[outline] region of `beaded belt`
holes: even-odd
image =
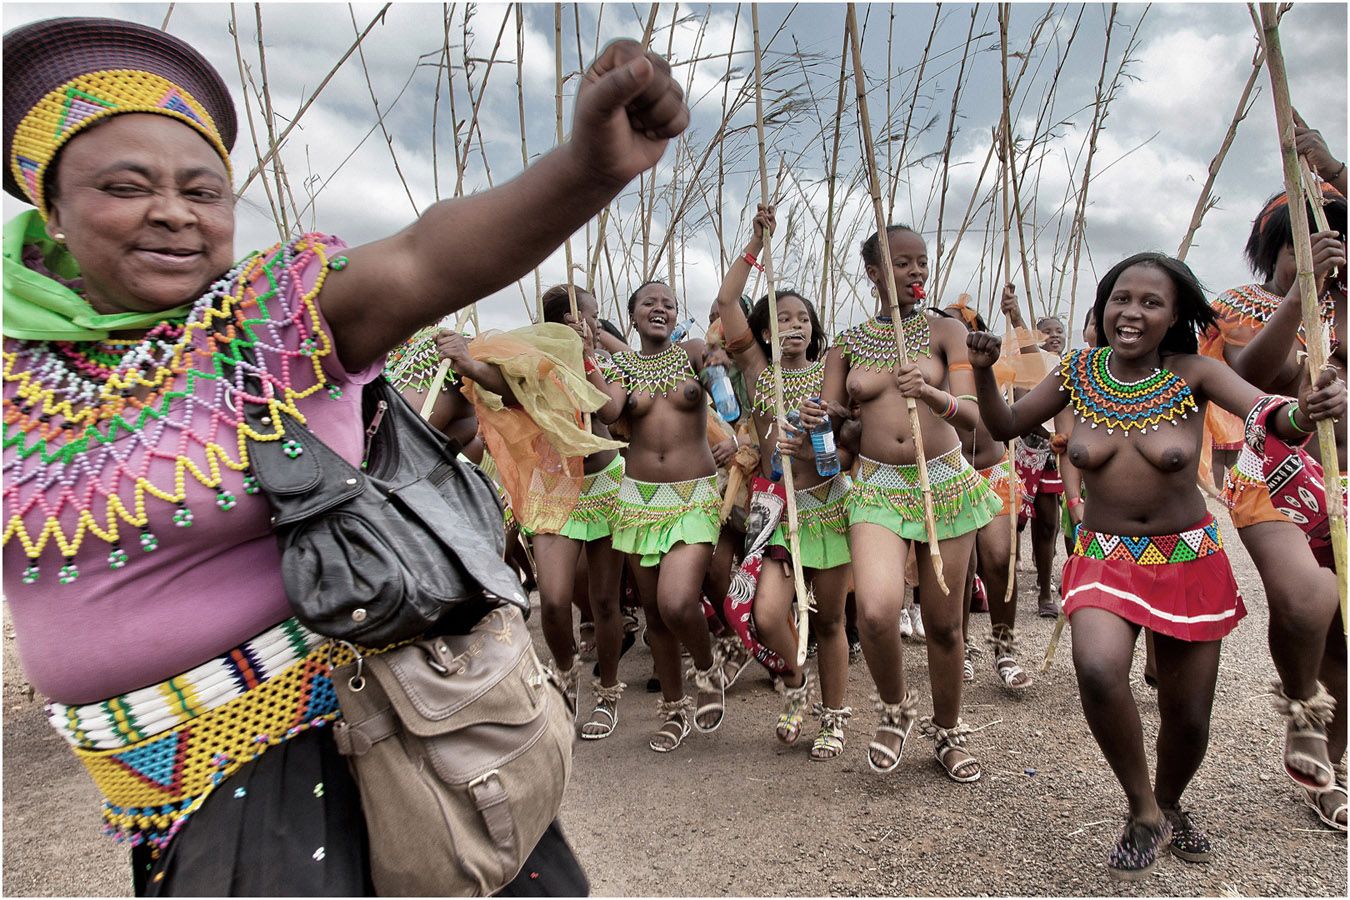
[[[90,705],[47,704],[48,720],[72,746],[104,797],[104,831],[119,840],[164,847],[192,813],[201,806],[213,788],[260,754],[311,727],[322,727],[340,714],[329,676],[332,666],[349,662],[352,653],[342,645],[332,646],[291,618],[236,648],[168,681]]]
[[[853,503],[884,508],[891,507],[911,521],[924,521],[923,498],[916,464],[890,464],[877,461],[860,455],[851,498]],[[932,492],[935,516],[945,521],[953,520],[968,504],[968,492],[988,489],[981,477],[962,456],[959,445],[951,450],[927,460],[930,487]]]
[[[618,495],[621,523],[625,528],[640,524],[652,524],[665,522],[691,511],[711,511],[714,515],[720,510],[721,500],[715,475],[678,482],[643,482],[624,476]]]
[[[842,532],[848,531],[848,500],[852,487],[852,481],[848,474],[839,473],[828,480],[810,488],[795,491],[800,524],[804,527],[826,527]]]
[[[617,456],[603,470],[585,476],[578,500],[572,511],[571,518],[580,521],[607,521],[612,519],[615,514],[614,501],[618,496],[624,473],[624,461],[622,456]]]
[[[1122,561],[1143,565],[1155,565],[1188,562],[1222,552],[1223,546],[1218,526],[1211,515],[1200,526],[1175,534],[1131,537],[1094,532],[1078,525],[1073,554],[1091,559]]]

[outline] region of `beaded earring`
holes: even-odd
[[[58,231],[52,235],[53,240],[59,243],[64,243],[66,239],[65,233]]]

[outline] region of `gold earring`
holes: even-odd
[[[871,294],[874,299],[879,299],[880,296],[878,288],[874,283],[871,288]]]

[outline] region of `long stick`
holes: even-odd
[[[1328,337],[1321,321],[1313,263],[1307,205],[1299,159],[1295,148],[1293,110],[1278,29],[1279,14],[1275,3],[1261,3],[1260,10],[1266,57],[1276,115],[1300,290],[1309,377],[1314,380],[1327,365]],[[1329,418],[1317,422],[1317,434],[1323,472],[1335,571],[1342,574],[1338,581],[1342,627],[1350,630],[1347,618],[1346,553],[1346,528],[1343,494],[1334,424]]]
[[[523,80],[524,3],[516,3],[516,14],[517,74],[516,81],[517,87],[518,115],[520,130],[520,144],[522,163],[522,171],[529,166]],[[539,266],[534,269],[536,315],[537,321],[543,322],[542,297],[542,278]]]
[[[1010,115],[1011,99],[1007,77],[1007,38],[1009,14],[1008,4],[1002,3],[998,11],[1002,76],[1001,83],[1002,109],[1000,142],[1002,149],[1000,160],[1003,214],[1003,227],[1004,283],[1012,283],[1011,265],[1009,189],[1010,174],[1013,164]],[[1008,457],[1013,473],[1009,488],[1010,504],[1009,517],[1010,553],[1004,603],[1010,602],[1014,593],[1018,553],[1017,504],[1020,500],[1020,486],[1014,484],[1016,473],[1014,461],[1017,441],[1015,435],[1008,443]],[[1007,399],[1010,406],[1015,401],[1015,388],[1011,381],[1007,388]],[[1005,334],[1014,334],[1010,318],[1005,318]],[[1010,352],[1020,352],[1020,348],[1009,345]],[[1014,487],[1018,491],[1014,497]]]
[[[877,228],[882,268],[885,273],[892,318],[892,325],[901,361],[908,358],[900,315],[897,289],[890,255],[888,233],[882,203],[866,97],[866,90],[855,4],[850,2],[847,6],[847,28],[849,33],[858,105],[870,191]],[[906,397],[906,406],[911,433],[915,446],[917,468],[924,505],[924,514],[932,564],[938,584],[944,595],[949,595],[950,591],[943,576],[943,566],[933,510],[933,499],[918,412],[914,399]]]
[[[798,642],[796,666],[804,665],[807,657],[810,599],[805,583],[799,544],[799,518],[793,478],[793,460],[787,460],[783,466],[783,483],[786,495],[788,524],[788,541],[798,605],[797,614]],[[773,370],[775,410],[779,435],[786,435],[788,427],[786,416],[776,295],[774,280],[771,236],[767,228],[764,233],[763,260],[769,308],[771,363]],[[757,4],[751,3],[754,51],[756,124],[762,204],[767,208],[770,204],[770,189],[767,171],[762,94],[761,54]]]
[[[555,62],[556,84],[555,104],[556,118],[556,140],[560,147],[564,141],[563,112],[563,62],[562,27],[562,3],[554,3],[555,9]],[[565,282],[567,289],[571,316],[574,323],[580,321],[578,312],[573,274],[571,239],[570,234],[564,241],[566,272]]]

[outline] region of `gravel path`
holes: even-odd
[[[1168,856],[1144,882],[1124,886],[1107,878],[1103,860],[1123,821],[1123,796],[1085,726],[1074,682],[1067,629],[1054,667],[1021,700],[1009,698],[998,688],[988,652],[982,653],[962,714],[979,731],[970,742],[986,773],[975,785],[958,785],[942,776],[927,741],[914,733],[898,772],[884,779],[869,771],[863,751],[876,720],[870,706],[871,683],[861,660],[850,673],[849,700],[857,711],[843,757],[829,764],[808,761],[809,732],[796,748],[783,748],[771,734],[779,702],[762,670],[752,666],[728,695],[728,720],[714,735],[693,734],[674,754],[656,755],[645,744],[658,722],[654,696],[643,692],[651,661],[641,643],[622,660],[621,676],[629,685],[616,734],[603,742],[577,742],[575,772],[562,815],[568,833],[589,872],[594,894],[615,896],[950,895],[1274,896],[1279,895],[1346,896],[1346,837],[1322,828],[1278,765],[1281,730],[1265,691],[1274,674],[1265,645],[1266,610],[1257,575],[1221,510],[1214,506],[1251,613],[1225,645],[1207,759],[1185,797],[1216,842],[1219,856],[1209,865],[1190,865]],[[6,627],[4,697],[4,894],[126,896],[131,884],[124,851],[99,834],[96,791],[42,717],[40,702],[25,697]],[[1026,574],[1018,627],[1025,668],[1037,668],[1053,623],[1036,618],[1031,575]],[[906,644],[906,668],[924,711],[931,711],[923,645]],[[1142,641],[1135,667],[1135,690],[1149,743],[1157,733],[1154,693],[1142,683]],[[971,627],[980,642],[988,631],[987,617],[976,613]]]

